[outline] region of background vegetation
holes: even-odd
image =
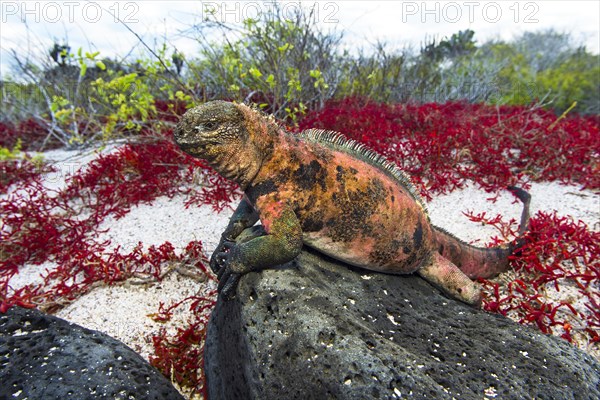
[[[406,49],[393,51],[384,43],[350,52],[341,46],[342,33],[322,30],[309,10],[298,11],[292,20],[286,19],[276,7],[272,13],[263,13],[260,20],[247,19],[242,26],[227,25],[210,20],[189,30],[200,48],[193,58],[163,44],[137,59],[104,59],[101,53],[72,48],[66,43],[55,43],[41,56],[13,52],[14,76],[0,82],[2,147],[12,147],[24,131],[34,136],[22,144],[26,148],[46,148],[57,145],[71,147],[84,146],[99,139],[132,134],[164,122],[159,113],[175,113],[196,103],[218,98],[256,104],[266,111],[291,124],[296,124],[305,113],[323,108],[328,100],[355,97],[372,102],[423,104],[433,102],[461,101],[497,105],[518,105],[542,107],[560,114],[567,110],[583,114],[600,114],[600,57],[575,44],[569,34],[552,31],[525,33],[511,42],[493,41],[478,43],[475,32],[467,29],[440,40],[432,40],[417,51]]]

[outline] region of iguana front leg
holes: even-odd
[[[242,275],[252,271],[255,271],[286,263],[297,257],[302,248],[302,232],[300,222],[291,207],[269,196],[258,200],[257,205],[260,210],[260,218],[267,234],[240,244],[226,241],[224,245],[229,250],[217,254],[216,258],[222,262],[222,268],[218,271],[219,283],[219,290],[226,298],[230,298],[233,294]]]
[[[240,234],[243,230],[254,225],[258,221],[259,217],[256,211],[245,196],[244,197],[234,212],[224,232],[223,232],[219,243],[212,255],[209,264],[212,270],[217,275],[222,266],[217,256],[218,254],[226,252],[230,247],[229,243],[234,241]]]

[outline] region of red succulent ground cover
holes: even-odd
[[[479,279],[485,290],[484,310],[511,317],[523,324],[532,325],[538,328],[544,333],[557,335],[582,347],[600,344],[600,232],[591,230],[581,221],[575,221],[569,216],[559,216],[556,211],[549,213],[540,211],[531,219],[529,231],[525,235],[525,243],[512,258],[511,263],[514,271],[494,280]],[[512,239],[516,233],[516,223],[512,221],[507,222],[500,216],[488,217],[483,214],[466,213],[467,217],[475,222],[491,225],[498,229],[500,236],[494,237],[491,244],[503,243]],[[558,301],[553,292],[569,290],[570,296],[562,296],[563,300]]]
[[[512,106],[493,107],[488,105],[457,102],[441,104],[434,103],[421,105],[407,104],[383,105],[357,99],[347,99],[330,103],[322,110],[309,115],[300,122],[300,129],[317,128],[339,131],[384,155],[411,175],[425,197],[448,192],[461,187],[468,181],[475,182],[487,191],[496,191],[509,185],[526,186],[528,181],[556,181],[581,184],[583,188],[600,189],[600,116],[570,116],[557,122],[557,116],[546,110]]]
[[[41,144],[48,135],[47,129],[40,123],[31,118],[16,123],[10,122],[0,122],[0,147],[13,148],[20,138],[22,142],[22,150],[28,150],[35,145]],[[57,145],[53,141],[51,145]]]
[[[211,279],[201,242],[193,241],[178,255],[169,242],[144,250],[141,243],[128,253],[118,248],[108,251],[110,242],[96,242],[100,224],[107,216],[122,217],[136,204],[150,203],[159,196],[185,195],[187,206],[210,204],[218,211],[229,204],[236,192],[236,187],[212,172],[201,163],[183,154],[173,145],[169,131],[160,133],[146,132],[134,142],[124,145],[111,154],[101,156],[67,179],[65,187],[55,191],[43,187],[43,177],[53,167],[36,165],[27,159],[1,162],[0,187],[0,312],[13,305],[55,310],[100,284],[112,284],[137,276],[162,278],[169,265],[182,262],[193,265],[199,273]],[[530,181],[558,181],[577,184],[596,191],[600,188],[600,117],[569,116],[560,120],[550,112],[519,107],[498,107],[460,103],[413,105],[381,105],[354,98],[328,103],[323,110],[307,115],[300,123],[300,128],[320,128],[340,131],[383,154],[409,172],[426,198],[453,191],[472,181],[491,193],[510,185],[527,186]],[[539,212],[533,216],[525,244],[513,258],[514,274],[502,281],[482,281],[486,291],[485,309],[514,317],[545,332],[557,334],[570,341],[582,341],[576,334],[584,332],[591,343],[600,341],[600,234],[566,216]],[[150,361],[171,379],[198,392],[203,389],[202,364],[202,346],[208,314],[215,302],[215,292],[183,299],[175,304],[162,304],[154,317],[157,321],[167,321],[177,307],[188,307],[195,316],[171,337],[164,330],[151,338],[156,350]],[[44,272],[44,282],[17,288],[9,287],[8,282],[24,265],[41,264],[48,261],[54,262],[58,268]],[[517,223],[497,217],[469,214],[471,220],[497,227],[500,235],[492,243],[513,239]],[[550,289],[559,290],[565,285],[572,287],[589,312],[583,313],[567,301],[556,304],[545,295]],[[8,143],[21,133],[5,127],[2,140]],[[157,108],[171,121],[168,104],[158,104]]]

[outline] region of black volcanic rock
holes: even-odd
[[[442,296],[437,290],[417,276],[393,276],[349,267],[312,251],[303,251],[297,260],[276,269],[246,275],[242,278],[235,298],[227,302],[220,298],[210,320],[205,348],[205,367],[209,399],[388,399],[404,397],[419,399],[600,399],[600,362],[565,341],[520,325],[504,317],[487,313]]]
[[[6,313],[0,315],[0,399],[28,399],[32,400],[71,399],[184,399],[166,378],[134,351],[119,341],[99,332],[87,329],[53,316],[44,314],[36,310],[13,307]]]

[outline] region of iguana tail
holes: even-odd
[[[517,249],[521,247],[524,243],[523,235],[529,227],[529,206],[531,197],[529,193],[517,187],[508,187],[523,204],[523,208],[518,236],[516,240],[510,243],[496,247],[486,248],[473,246],[463,241],[441,228],[433,226],[436,241],[438,246],[438,252],[445,258],[449,260],[453,263],[471,279],[478,278],[488,278],[493,277],[507,270],[509,266],[509,261],[508,257]]]

